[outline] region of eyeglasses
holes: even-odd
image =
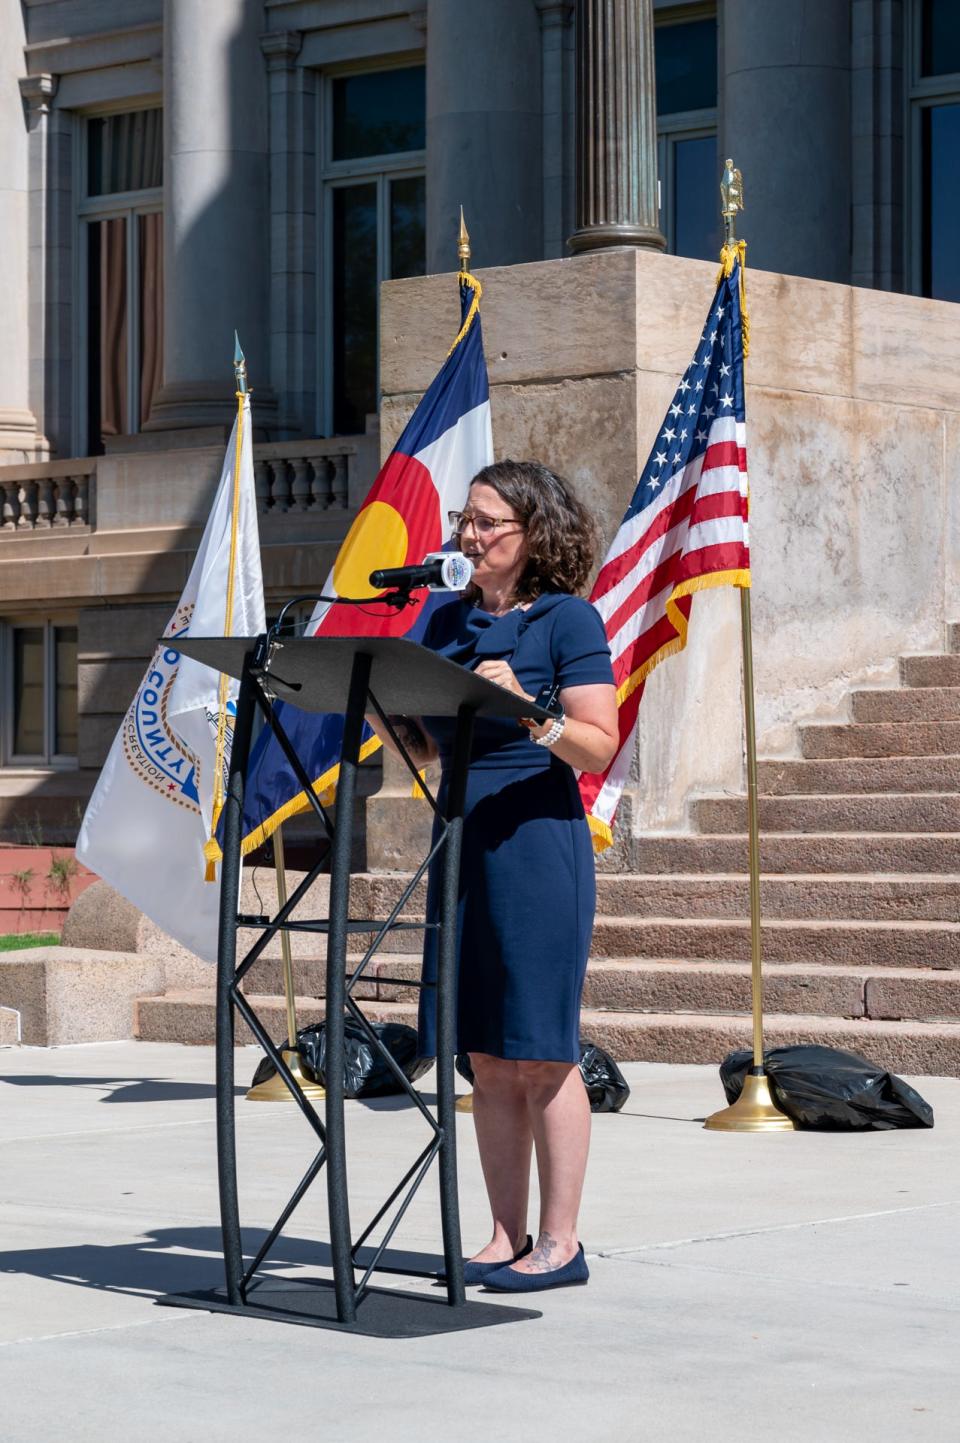
[[[524,530],[523,524],[514,518],[494,517],[481,513],[450,511],[448,515],[448,520],[454,535],[459,536],[464,531],[468,524],[472,524],[478,536],[487,537],[494,535],[505,525],[515,525]]]

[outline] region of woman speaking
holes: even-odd
[[[465,510],[450,516],[454,534],[475,568],[465,599],[442,606],[428,622],[424,645],[531,701],[545,685],[558,685],[562,717],[544,724],[477,718],[465,806],[458,920],[458,1050],[469,1054],[475,1080],[473,1115],[493,1221],[492,1238],[465,1265],[465,1281],[504,1291],[524,1292],[586,1282],[589,1275],[576,1227],[589,1144],[590,1110],[579,1070],[579,1010],[595,912],[595,876],[592,844],[577,786],[575,770],[602,772],[618,744],[616,699],[609,650],[601,618],[579,595],[594,562],[594,524],[565,481],[541,464],[508,460],[486,467],[472,481]],[[439,757],[444,769],[451,760],[455,719],[427,717],[403,729],[418,766]],[[435,1053],[434,988],[425,988],[420,999],[421,1046],[425,1056]],[[540,1188],[539,1230],[534,1244],[527,1232],[531,1152],[535,1150]],[[436,980],[436,930],[427,930],[423,981]],[[427,905],[428,921],[438,916],[437,877],[431,876]]]

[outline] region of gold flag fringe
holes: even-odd
[[[465,285],[473,291],[467,314],[459,331],[448,351],[447,358],[453,353],[466,336],[478,312],[483,290],[481,283],[469,272],[461,270],[458,274],[458,281],[460,285]]]
[[[744,361],[749,354],[750,326],[746,300],[745,283],[745,263],[746,243],[743,239],[730,244],[726,243],[722,246],[720,258],[720,267],[717,277],[717,285],[732,274],[734,264],[739,260],[740,268],[739,281],[742,340],[742,346]]]

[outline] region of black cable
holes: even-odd
[[[395,612],[415,603],[409,591],[397,590],[383,598],[383,602],[388,606],[389,610],[373,612],[368,609],[371,603],[378,598],[353,598],[320,594],[303,595],[292,598],[282,607],[276,622],[269,630],[269,636],[278,636],[287,613],[293,607],[307,602],[354,606],[377,619],[384,619],[389,617]],[[293,625],[310,625],[306,623],[293,623]]]

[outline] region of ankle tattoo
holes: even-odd
[[[549,1233],[544,1231],[539,1234],[534,1248],[528,1259],[529,1266],[537,1271],[546,1272],[555,1270],[562,1265],[552,1259],[559,1243]]]

